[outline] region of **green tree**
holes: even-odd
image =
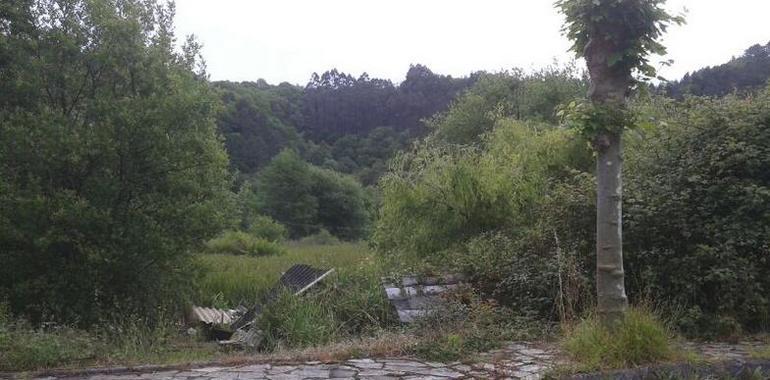
[[[648,62],[648,54],[665,54],[665,48],[658,40],[670,24],[683,22],[683,18],[670,15],[662,6],[666,0],[560,0],[555,4],[566,16],[565,33],[574,43],[572,50],[579,56],[586,59],[591,82],[588,94],[591,103],[575,107],[570,118],[591,140],[596,151],[597,199],[597,295],[599,316],[607,325],[613,325],[622,318],[628,306],[625,288],[622,249],[622,151],[621,138],[623,130],[632,124],[632,118],[627,109],[627,99],[636,82],[634,76],[635,70],[646,76],[655,76],[655,70]]]
[[[357,181],[351,177],[312,165],[302,160],[298,154],[290,150],[284,150],[273,159],[259,174],[257,180],[257,201],[259,211],[287,226],[291,237],[295,238],[309,235],[325,229],[337,236],[346,239],[355,239],[365,237],[370,221],[368,195]]]
[[[75,321],[84,325],[105,318],[104,313],[118,310],[152,316],[164,304],[184,305],[181,298],[190,284],[190,255],[203,240],[212,236],[226,224],[231,198],[227,156],[216,133],[214,118],[219,103],[206,82],[196,42],[190,39],[181,53],[174,51],[173,5],[164,6],[151,1],[127,0],[105,1],[43,0],[35,2],[3,2],[0,23],[1,76],[0,115],[0,251],[0,299],[6,299],[13,311],[37,320]]]

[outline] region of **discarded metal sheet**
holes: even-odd
[[[399,283],[385,282],[383,284],[387,297],[398,313],[399,319],[402,323],[410,323],[415,321],[415,319],[425,316],[441,301],[440,295],[446,292],[457,288],[462,282],[464,278],[459,275],[447,275],[439,277],[429,277],[419,278],[416,276],[404,276]]]

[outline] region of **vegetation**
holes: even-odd
[[[3,5],[0,102],[0,194],[0,244],[3,248],[0,272],[0,299],[7,301],[12,313],[26,316],[31,322],[56,321],[89,326],[116,312],[153,316],[159,309],[182,306],[189,297],[191,253],[226,225],[231,203],[227,156],[217,136],[215,123],[216,99],[201,70],[197,44],[191,39],[181,53],[175,52],[171,8],[144,1],[69,1],[47,0],[34,3],[19,1]]]
[[[227,231],[220,236],[211,240],[206,243],[206,252],[214,254],[230,254],[237,255],[260,256],[279,255],[286,252],[278,243],[240,231]]]
[[[200,293],[195,303],[202,305],[212,305],[218,307],[234,307],[241,303],[249,304],[265,295],[284,272],[294,264],[301,263],[320,268],[324,268],[353,271],[357,269],[376,271],[380,270],[376,256],[363,244],[346,243],[335,245],[326,245],[320,246],[291,243],[286,246],[286,254],[273,256],[255,257],[227,255],[200,255],[197,259],[202,267],[204,274],[199,284]],[[335,279],[331,279],[334,284]]]
[[[183,313],[191,304],[225,308],[255,304],[268,293],[284,271],[298,262],[336,271],[301,297],[283,294],[263,309],[256,326],[264,333],[263,350],[280,353],[334,347],[334,356],[367,353],[415,354],[431,360],[454,361],[497,347],[504,340],[546,337],[560,322],[565,328],[564,347],[584,369],[605,369],[682,359],[671,347],[673,337],[721,338],[770,330],[770,100],[768,46],[752,46],[743,56],[655,90],[638,79],[654,75],[648,56],[665,51],[658,41],[667,26],[683,21],[663,11],[663,0],[560,0],[556,7],[567,15],[566,33],[589,66],[586,74],[570,64],[534,71],[476,72],[460,79],[437,74],[421,64],[411,66],[402,84],[332,70],[313,76],[305,88],[287,84],[209,82],[196,40],[188,39],[179,50],[173,31],[174,6],[150,0],[23,0],[0,4],[0,371],[70,366],[180,362],[221,357],[215,346],[184,334]],[[381,278],[406,273],[431,274],[465,273],[471,285],[450,293],[434,313],[410,328],[400,327],[382,289]],[[634,305],[652,298],[667,326],[645,308],[627,308],[626,294]],[[621,153],[625,157],[621,198]]]
[[[655,113],[649,117],[660,121],[660,125],[650,129],[641,138],[629,139],[627,199],[624,205],[627,211],[629,281],[636,294],[655,294],[657,299],[666,303],[680,315],[678,326],[685,334],[711,337],[738,334],[743,328],[749,332],[761,331],[770,327],[770,301],[767,290],[770,286],[770,265],[766,260],[770,252],[770,176],[767,170],[770,165],[770,92],[766,90],[751,99],[726,98],[719,100],[694,100],[676,105],[658,100],[643,108]]]
[[[288,227],[290,237],[296,238],[316,233],[323,229],[342,239],[353,240],[365,237],[369,226],[371,201],[368,194],[359,183],[352,178],[327,169],[323,169],[304,162],[296,153],[287,150],[278,155],[258,176],[256,190],[256,204],[260,211]]]
[[[659,319],[647,310],[636,308],[628,311],[617,325],[611,328],[604,325],[598,317],[591,317],[582,321],[566,333],[563,344],[564,348],[578,364],[580,371],[593,371],[601,369],[610,369],[625,368],[671,360],[677,356],[673,346],[671,334]]]

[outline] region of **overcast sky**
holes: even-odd
[[[556,60],[564,62],[570,60],[569,43],[561,34],[562,17],[553,7],[554,0],[221,0],[177,0],[176,28],[179,37],[194,33],[204,45],[203,52],[212,79],[238,81],[264,79],[274,84],[284,81],[304,85],[312,73],[334,68],[356,75],[367,72],[373,77],[388,78],[399,84],[411,63],[423,63],[436,73],[462,76],[477,70],[493,71],[515,67],[530,69],[544,66]],[[673,80],[698,68],[725,62],[751,45],[770,41],[770,0],[668,0],[668,6],[675,14],[687,9],[688,25],[672,28],[664,40],[675,65],[659,70],[663,76]]]

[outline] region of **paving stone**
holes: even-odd
[[[271,375],[284,374],[295,370],[298,368],[295,366],[274,366],[267,370],[267,374]]]
[[[258,365],[252,365],[241,367],[234,368],[230,371],[239,372],[263,372],[272,368],[270,364],[260,364]]]

